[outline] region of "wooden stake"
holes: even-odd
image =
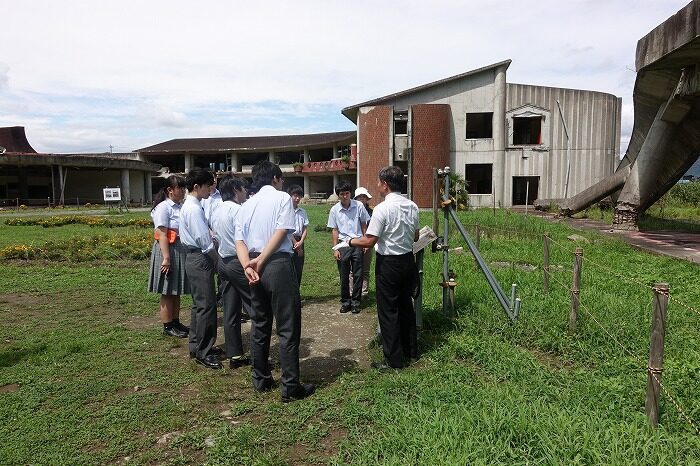
[[[480,227],[477,223],[476,227],[475,236],[475,245],[478,250],[480,246],[480,240],[481,232]]]
[[[544,289],[544,293],[549,293],[549,275],[550,271],[549,267],[550,249],[550,243],[549,232],[545,232],[543,239],[544,250],[543,267],[543,272],[544,274],[543,279]]]
[[[653,287],[654,295],[654,302],[651,326],[647,384],[645,404],[645,408],[650,424],[654,427],[658,426],[659,414],[660,392],[660,385],[663,368],[663,362],[664,344],[669,288],[668,283],[658,283]]]
[[[580,301],[581,268],[582,264],[583,248],[577,247],[575,251],[573,270],[572,287],[571,293],[572,297],[571,311],[569,317],[569,330],[572,334],[576,331],[578,312]]]

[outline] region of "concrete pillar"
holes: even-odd
[[[338,174],[334,174],[333,177],[333,191],[339,184],[339,178]]]
[[[18,186],[20,202],[22,203],[26,203],[28,198],[28,191],[27,172],[26,174],[27,168],[20,166],[18,170]]]
[[[505,179],[505,151],[507,134],[506,129],[506,75],[507,65],[498,67],[495,71],[494,92],[493,133],[494,161],[492,169],[493,184],[492,187],[492,194],[495,198],[496,206],[500,202],[503,207],[511,203],[506,202],[507,183],[509,182]]]
[[[309,151],[308,149],[304,149],[303,152],[303,162],[306,163],[310,161]]]
[[[307,199],[309,198],[310,190],[310,176],[308,175],[303,175],[303,180],[304,198]]]
[[[129,169],[121,169],[121,192],[123,201],[128,204],[131,200],[130,186]]]
[[[230,170],[235,173],[240,172],[239,162],[238,155],[235,151],[230,154]]]
[[[274,163],[276,163],[275,158],[275,153],[274,151],[270,151],[268,155],[268,160]]]
[[[148,172],[144,172],[144,190],[145,202],[150,205],[153,201],[152,190],[152,175]]]
[[[193,166],[193,158],[191,154],[189,153],[185,153],[184,156],[184,162],[185,170],[184,168],[185,173],[188,173],[189,171]]]

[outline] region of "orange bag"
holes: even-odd
[[[173,244],[177,241],[178,234],[177,230],[171,229],[167,229],[166,235],[169,244]],[[154,230],[154,238],[157,242],[159,240],[159,236],[160,230],[155,229],[157,230]]]

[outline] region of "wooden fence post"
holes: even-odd
[[[544,293],[549,293],[549,276],[550,268],[549,270],[550,247],[550,243],[549,232],[545,232],[543,239],[544,250],[543,267],[543,275]]]
[[[663,368],[664,341],[669,291],[669,285],[666,283],[658,283],[653,287],[654,295],[654,302],[651,326],[649,358],[648,363],[648,373],[645,406],[646,413],[652,426],[657,427],[659,418],[660,385]]]
[[[572,298],[571,309],[569,317],[569,330],[572,334],[576,331],[578,312],[580,301],[581,268],[582,264],[583,248],[577,247],[575,251],[571,294]]]
[[[476,225],[475,238],[475,245],[477,249],[478,250],[480,246],[480,240],[481,232],[479,224]]]

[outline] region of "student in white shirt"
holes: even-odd
[[[243,204],[236,218],[236,237],[237,255],[251,286],[251,344],[252,376],[254,388],[260,392],[272,390],[273,384],[271,368],[268,360],[273,319],[276,323],[280,354],[282,403],[304,398],[314,393],[316,387],[312,384],[301,384],[299,380],[299,346],[301,331],[301,305],[298,284],[292,262],[293,245],[288,235],[295,230],[294,215],[291,198],[286,192],[281,191],[283,184],[282,173],[278,165],[265,160],[257,163],[252,170],[253,182],[260,190]]]
[[[237,257],[235,241],[235,225],[237,216],[242,204],[246,199],[246,180],[232,175],[226,175],[219,184],[222,201],[212,213],[211,222],[212,229],[218,239],[218,252],[219,258],[217,267],[223,306],[223,327],[225,339],[225,351],[231,369],[249,365],[249,359],[245,356],[241,336],[241,313],[244,307],[249,314],[251,305],[250,288],[242,267]]]
[[[294,254],[293,259],[294,266],[299,284],[301,284],[304,262],[304,243],[308,233],[309,218],[306,212],[303,208],[299,207],[299,203],[303,195],[303,188],[298,185],[292,185],[287,189],[287,193],[291,196],[293,206],[295,213],[295,230],[289,235],[292,242]]]
[[[180,307],[180,295],[190,293],[189,283],[186,278],[185,269],[185,261],[186,251],[179,238],[179,220],[181,204],[185,195],[186,179],[178,175],[172,175],[167,178],[166,184],[155,196],[151,213],[154,224],[154,241],[151,254],[148,291],[160,294],[160,316],[163,326],[163,330],[166,335],[184,338],[188,336],[189,328],[180,323],[179,317]]]
[[[375,247],[377,255],[375,269],[376,297],[383,345],[384,361],[380,363],[373,363],[373,367],[383,370],[401,368],[417,357],[417,339],[412,294],[416,284],[417,272],[412,248],[419,235],[419,225],[418,208],[415,203],[402,196],[401,192],[405,182],[403,172],[397,166],[388,166],[379,170],[377,187],[383,201],[375,207],[365,236],[359,239],[349,239],[349,247]]]
[[[184,263],[191,290],[193,303],[191,312],[189,348],[190,357],[195,358],[198,363],[208,368],[219,370],[222,366],[213,350],[216,339],[217,321],[217,308],[214,279],[215,264],[214,253],[214,245],[201,203],[201,199],[206,199],[210,194],[214,179],[213,174],[208,170],[196,167],[190,170],[186,178],[189,193],[181,209],[180,236],[183,245],[189,249]]]
[[[332,247],[341,242],[346,242],[352,238],[359,238],[365,233],[370,217],[363,205],[352,198],[353,187],[346,182],[336,187],[336,193],[340,198],[339,202],[332,207],[329,213],[327,226],[332,229]],[[359,313],[362,295],[362,280],[363,248],[352,247],[339,250],[334,250],[333,254],[337,261],[340,278],[340,289],[341,313],[346,313],[350,311],[354,314]],[[349,278],[352,271],[353,281],[352,294],[350,291]]]

